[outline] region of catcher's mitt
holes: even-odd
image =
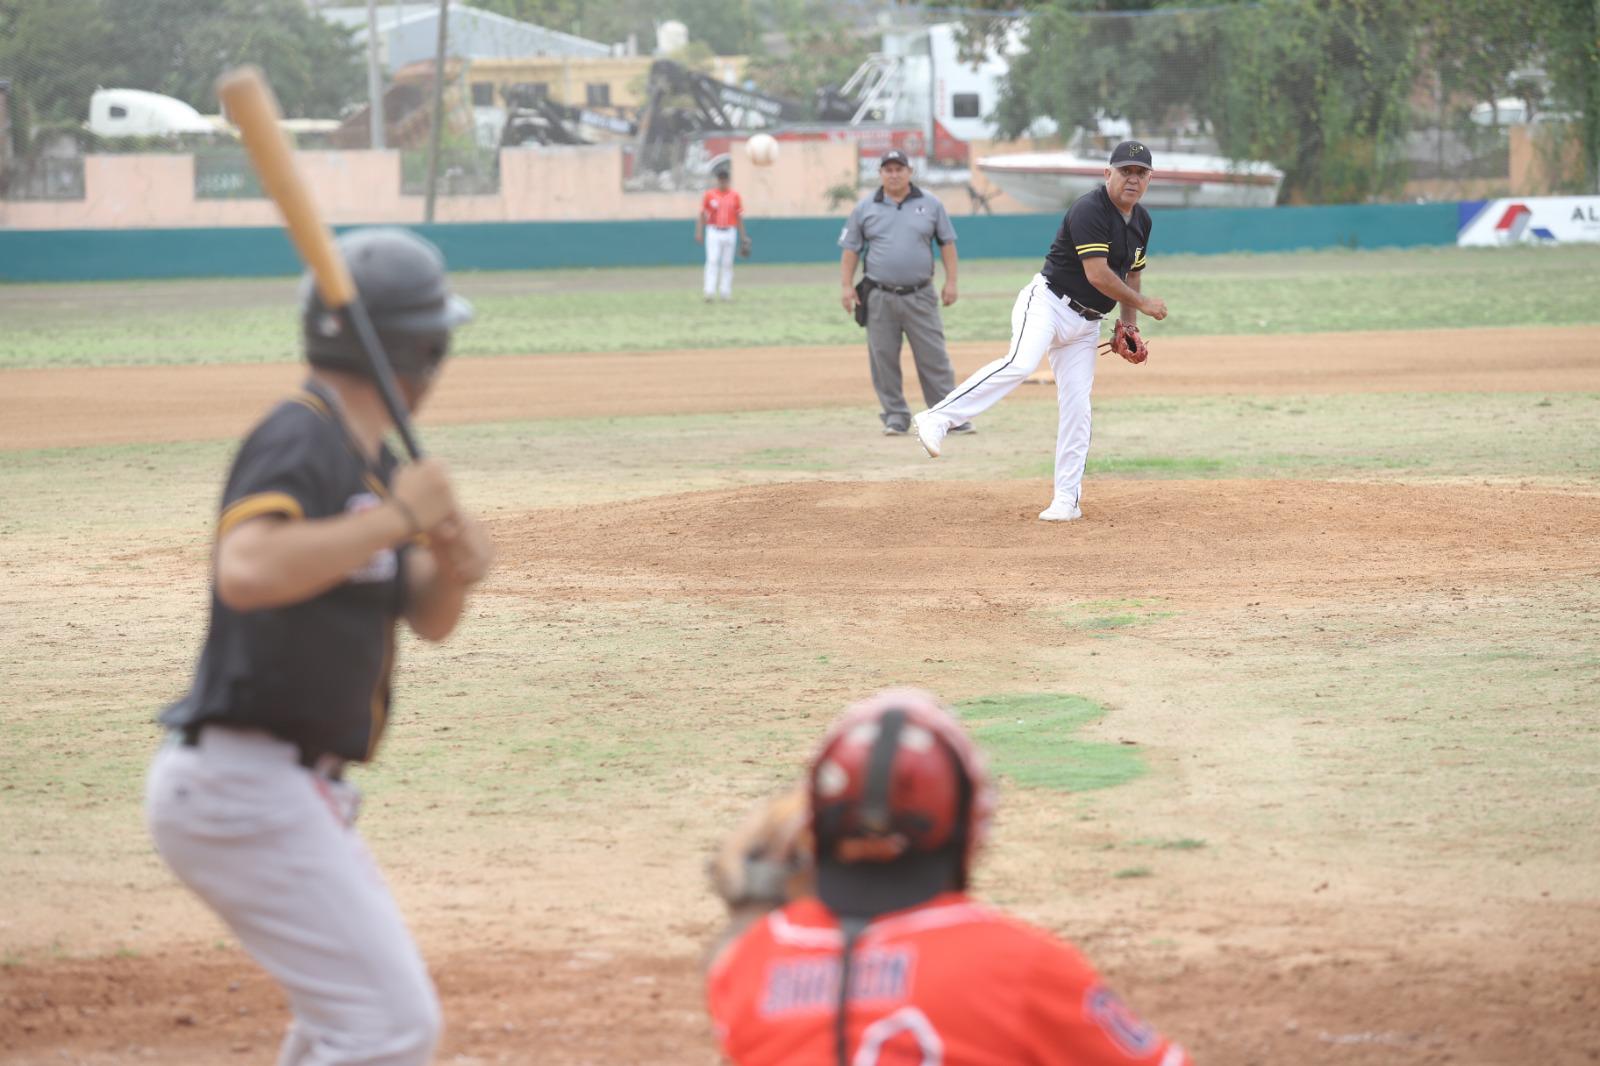
[[[753,250],[753,243],[750,237],[747,235],[740,238],[738,252],[741,258],[749,258]]]
[[[1119,319],[1115,324],[1111,344],[1111,351],[1133,364],[1141,364],[1148,358],[1149,350],[1139,333],[1137,325],[1130,325]]]
[[[708,870],[714,888],[732,913],[751,908],[771,909],[814,892],[814,851],[809,822],[808,802],[803,788],[797,787],[760,807],[726,840],[709,862]]]

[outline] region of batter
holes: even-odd
[[[325,311],[308,278],[303,289],[305,348],[312,369],[303,390],[277,406],[248,436],[233,461],[217,521],[210,625],[190,691],[160,716],[172,733],[153,763],[147,783],[147,819],[157,850],[175,873],[221,918],[288,995],[294,1019],[277,1060],[281,1066],[418,1066],[429,1061],[440,1031],[440,1010],[428,973],[385,883],[353,825],[359,794],[343,775],[348,764],[371,759],[388,724],[396,623],[401,617],[422,638],[439,641],[453,632],[469,589],[487,572],[491,549],[481,524],[459,512],[445,467],[432,459],[401,466],[382,440],[391,422],[346,320]],[[453,329],[471,317],[469,305],[449,293],[438,250],[403,230],[349,232],[338,240],[359,291],[393,363],[404,400],[413,411],[431,386]]]

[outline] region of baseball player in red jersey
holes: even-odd
[[[731,171],[726,163],[715,169],[716,187],[705,192],[696,222],[695,240],[705,245],[704,299],[710,303],[718,294],[724,300],[730,300],[734,260],[736,248],[749,255],[750,240],[744,226],[741,195],[731,188]]]
[[[735,841],[712,870],[735,915],[735,930],[710,964],[707,1001],[724,1055],[737,1066],[1188,1066],[1189,1056],[1133,1014],[1070,944],[969,898],[966,888],[971,862],[987,833],[995,797],[981,756],[951,714],[925,691],[904,689],[885,692],[852,707],[827,733],[810,767],[806,784],[817,896],[781,902],[805,881],[795,875],[808,850],[793,832],[797,819],[768,818],[756,829],[769,839]]]

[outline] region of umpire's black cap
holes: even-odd
[[[902,151],[898,149],[890,149],[883,154],[880,161],[880,170],[884,166],[891,164],[897,164],[908,167],[911,165],[906,154]]]
[[[1153,161],[1149,149],[1141,142],[1134,140],[1127,140],[1118,144],[1113,150],[1108,162],[1109,166],[1115,168],[1135,165],[1153,169]]]

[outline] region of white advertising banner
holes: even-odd
[[[1458,246],[1496,246],[1537,243],[1600,242],[1600,196],[1575,197],[1531,197],[1461,203]]]

